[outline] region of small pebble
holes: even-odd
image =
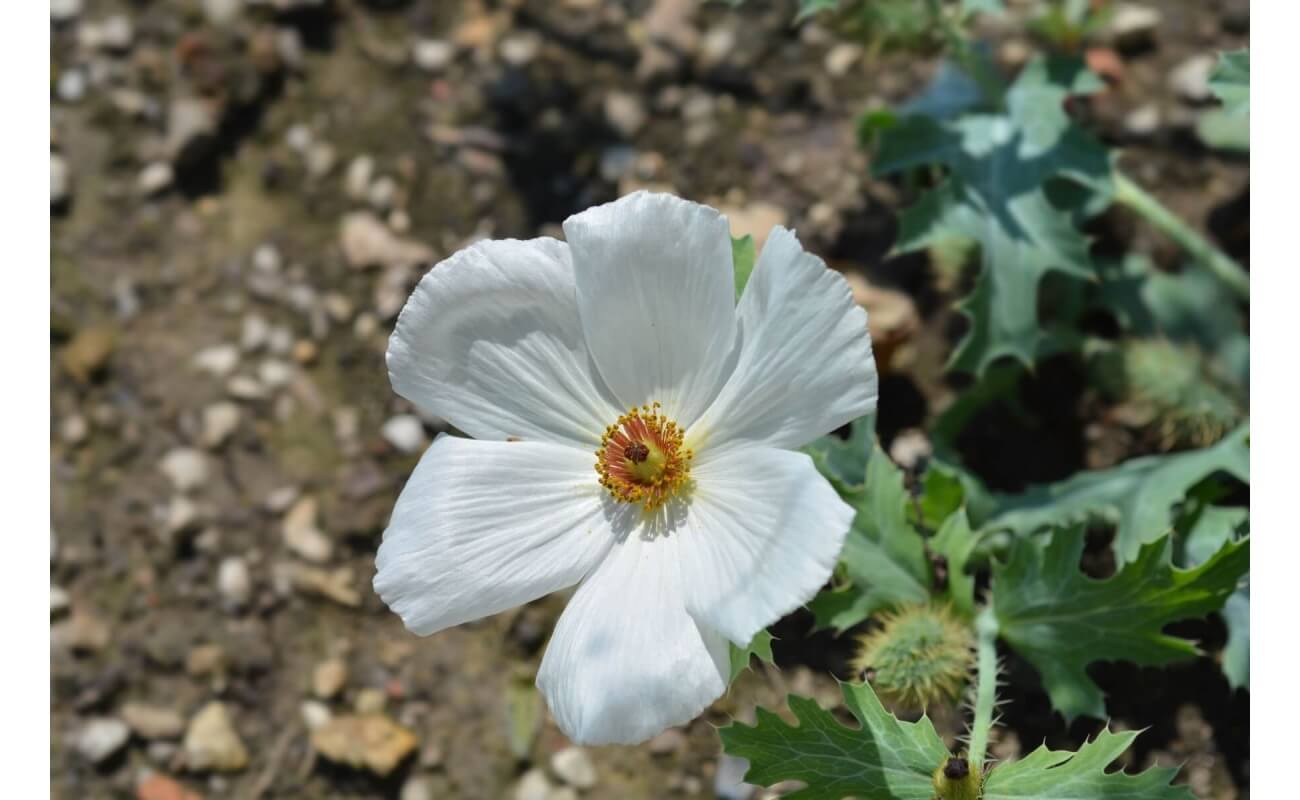
[[[412,48],[412,57],[415,64],[422,70],[432,73],[437,73],[442,71],[451,64],[455,57],[455,48],[450,42],[434,39],[422,39],[416,41]]]
[[[595,766],[586,750],[579,747],[568,747],[557,752],[551,757],[550,765],[555,774],[566,784],[578,789],[589,789],[596,784],[597,776]]]
[[[159,463],[160,469],[172,483],[177,491],[186,492],[199,488],[206,483],[209,473],[207,458],[201,451],[190,448],[177,448],[168,452]]]
[[[151,162],[141,170],[137,179],[137,190],[140,195],[146,197],[153,197],[162,193],[169,189],[172,185],[174,178],[173,168],[167,161]]]
[[[131,702],[124,705],[121,710],[121,714],[131,729],[142,738],[150,740],[159,739],[174,739],[180,737],[185,730],[186,722],[180,713],[170,708]]]
[[[84,757],[95,764],[101,764],[116,755],[127,743],[130,737],[130,727],[121,719],[110,717],[91,719],[83,725],[76,735],[76,749]]]
[[[390,418],[383,425],[381,431],[383,436],[394,448],[404,453],[415,453],[421,451],[425,446],[427,442],[424,431],[423,424],[417,416],[410,414],[405,414]]]
[[[316,665],[313,674],[312,690],[315,695],[324,701],[335,697],[343,690],[348,678],[348,668],[346,662],[338,658],[331,658]]]
[[[227,605],[233,608],[242,608],[248,604],[252,595],[252,581],[249,569],[243,558],[236,556],[229,556],[222,560],[218,568],[217,581],[218,591]]]
[[[241,416],[241,408],[237,404],[227,401],[221,401],[205,407],[202,414],[202,427],[200,439],[203,446],[210,449],[215,449],[225,443],[239,427]]]

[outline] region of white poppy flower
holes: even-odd
[[[866,322],[844,279],[802,248],[792,232],[775,227],[737,304],[727,219],[711,208],[666,195],[639,192],[570,217],[564,224],[567,243],[547,238],[479,242],[432,268],[415,289],[399,318],[386,357],[395,391],[474,438],[439,437],[428,449],[401,493],[378,553],[374,588],[411,631],[424,636],[578,585],[552,636],[536,679],[562,732],[578,743],[636,743],[698,715],[727,688],[729,641],[745,647],[759,631],[809,600],[829,578],[854,514],[798,447],[876,408],[877,378]]]

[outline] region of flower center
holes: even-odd
[[[681,489],[688,479],[693,452],[683,446],[684,430],[660,412],[660,403],[656,403],[629,410],[603,432],[595,468],[600,476],[600,482],[618,501],[643,504],[646,511],[655,510]]]

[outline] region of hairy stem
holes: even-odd
[[[1127,176],[1117,171],[1114,176],[1115,201],[1133,210],[1149,223],[1176,242],[1182,249],[1212,272],[1242,299],[1249,300],[1249,275],[1243,268],[1168,209],[1156,198]]]
[[[985,607],[976,618],[977,650],[977,679],[974,716],[971,726],[969,760],[982,771],[986,754],[989,732],[993,724],[993,715],[996,702],[997,672],[996,639],[998,631],[998,625],[991,608]]]

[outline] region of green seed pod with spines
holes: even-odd
[[[969,624],[957,617],[948,606],[939,604],[916,604],[904,606],[878,616],[879,627],[859,638],[859,649],[853,663],[860,674],[868,675],[875,692],[884,699],[903,707],[924,710],[934,703],[953,701],[959,696],[973,665],[974,638]]]

